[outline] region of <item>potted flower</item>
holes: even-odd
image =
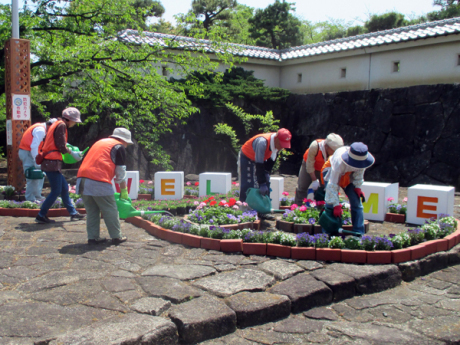
[[[316,260],[315,237],[307,233],[301,233],[296,235],[296,247],[291,247],[291,259],[312,260]]]
[[[289,193],[285,191],[285,192],[282,193],[283,196],[280,199],[280,209],[289,209],[292,201],[289,197]]]
[[[341,258],[342,262],[351,263],[367,263],[367,252],[363,248],[360,238],[352,236],[348,236],[344,241],[344,247],[342,250],[342,256]]]
[[[138,200],[151,200],[154,193],[153,181],[151,181],[139,180],[139,185]]]
[[[385,221],[397,223],[405,223],[405,219],[407,210],[407,197],[402,200],[404,201],[400,204],[398,203],[394,203],[394,198],[391,197],[386,200],[390,202],[390,203],[388,207],[388,212],[385,216]]]
[[[267,243],[267,255],[272,256],[282,257],[289,258],[291,257],[291,247],[296,245],[296,239],[294,235],[278,231],[271,234],[270,243]]]
[[[266,240],[267,242],[267,233],[260,231],[247,231],[243,238],[243,254],[250,255],[266,255],[267,247]]]
[[[392,257],[391,250],[393,247],[392,241],[385,236],[381,237],[377,236],[373,238],[374,246],[374,251],[369,251],[367,254],[367,263],[372,264],[384,264],[391,263]]]

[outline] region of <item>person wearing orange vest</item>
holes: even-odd
[[[105,243],[106,239],[100,237],[100,214],[103,213],[103,218],[110,236],[112,244],[119,244],[127,240],[126,235],[122,237],[118,211],[111,179],[120,184],[120,198],[129,200],[126,179],[126,149],[128,145],[133,144],[131,140],[131,132],[124,128],[116,128],[110,137],[98,141],[91,147],[82,163],[77,174],[77,180],[76,189],[78,194],[81,194],[84,205],[87,212],[87,222],[86,226],[89,245]]]
[[[320,180],[321,169],[327,159],[340,147],[344,145],[343,140],[340,136],[334,133],[330,133],[325,139],[317,139],[312,142],[304,154],[298,177],[298,183],[295,195],[295,204],[302,205],[305,198],[307,198],[308,192],[308,188],[313,181]]]
[[[326,186],[326,196],[325,194],[326,207],[333,209],[333,215],[336,217],[341,217],[343,212],[339,197],[339,187],[343,189],[349,200],[353,231],[364,234],[364,218],[362,202],[365,202],[365,196],[360,187],[361,187],[364,181],[364,171],[375,163],[375,158],[369,153],[367,145],[361,142],[356,142],[348,146],[344,146],[336,150],[324,165],[321,172],[321,177],[323,182]]]
[[[52,124],[48,130],[46,136],[40,149],[40,153],[43,157],[41,164],[41,170],[45,172],[50,183],[51,191],[44,201],[36,218],[35,222],[42,224],[56,222],[47,217],[48,210],[60,195],[62,201],[69,213],[71,220],[80,220],[86,216],[80,214],[75,208],[70,198],[68,184],[65,178],[61,172],[63,161],[62,154],[69,153],[77,160],[81,160],[81,156],[79,152],[74,152],[67,148],[67,129],[72,127],[77,123],[81,123],[80,114],[79,109],[70,107],[63,110],[62,117]]]
[[[240,201],[246,201],[246,193],[249,188],[259,188],[261,195],[269,195],[270,177],[270,173],[277,158],[278,152],[284,148],[290,148],[291,133],[286,128],[281,128],[275,133],[266,133],[257,135],[248,140],[242,147],[238,159],[238,172],[240,184]]]
[[[36,164],[35,158],[38,154],[40,144],[43,140],[46,134],[46,130],[57,120],[53,118],[44,123],[37,123],[29,127],[24,133],[21,140],[18,153],[19,157],[22,162],[24,172],[28,169],[32,167],[40,170],[40,165]],[[41,201],[45,199],[41,194],[43,188],[44,178],[40,179],[26,179],[26,186],[25,199],[28,201]]]

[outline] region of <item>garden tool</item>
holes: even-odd
[[[29,168],[25,170],[25,178],[28,179],[43,179],[45,175],[41,169],[37,169],[32,166],[32,167]]]
[[[64,163],[69,164],[73,164],[78,162],[71,154],[67,153],[66,154],[62,154],[62,156]],[[84,151],[80,151],[80,150],[78,147],[71,145],[67,143],[66,145],[71,151],[75,152],[79,152],[82,157],[89,149],[89,147],[87,147]]]
[[[165,213],[172,217],[174,216],[170,213],[171,212],[161,210],[159,211],[140,211],[135,209],[132,205],[132,203],[130,199],[126,200],[120,198],[120,193],[114,193],[115,198],[120,219],[125,219],[130,217],[141,216],[147,214]]]
[[[269,213],[271,212],[271,203],[270,199],[268,195],[264,195],[264,196],[260,194],[259,189],[253,188],[249,188],[246,193],[247,196],[246,201],[249,206],[253,209],[262,214]]]
[[[358,232],[351,231],[342,229],[342,217],[334,217],[332,209],[326,207],[323,211],[321,211],[320,217],[318,222],[326,232],[326,233],[330,235],[339,234],[348,234],[358,236],[362,236],[362,234]]]

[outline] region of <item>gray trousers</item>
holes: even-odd
[[[118,238],[122,237],[120,224],[118,211],[114,195],[106,196],[93,196],[81,195],[87,213],[86,224],[88,239],[96,239],[100,237],[100,226],[101,212],[111,238]]]
[[[43,187],[44,182],[44,178],[42,179],[26,179],[26,183],[25,200],[34,202],[32,201],[43,199],[41,194]],[[27,169],[31,167],[35,167],[35,162],[30,151],[19,149],[18,154],[19,158],[22,162],[24,173]]]
[[[308,188],[312,182],[313,182],[309,173],[307,173],[306,166],[306,162],[302,159],[302,164],[299,173],[298,179],[298,183],[295,196],[295,204],[300,205],[302,205],[305,198],[307,198],[308,192]],[[315,171],[315,175],[320,182],[321,183],[320,175],[320,171]]]

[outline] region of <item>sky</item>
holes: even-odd
[[[353,21],[355,25],[362,24],[367,20],[370,14],[381,14],[392,11],[396,11],[404,14],[409,17],[414,16],[419,16],[438,9],[438,7],[432,6],[434,0],[327,0],[323,1],[319,0],[286,0],[287,2],[294,3],[296,9],[295,13],[299,18],[315,22],[324,21],[332,19],[336,20],[341,19],[347,22]],[[184,13],[191,9],[191,0],[163,0],[161,4],[165,7],[165,12],[163,18],[175,24],[173,14]],[[276,1],[274,0],[238,0],[239,3],[255,8],[263,9]]]
[[[330,20],[344,20],[346,23],[353,22],[353,25],[362,25],[368,18],[370,14],[381,14],[392,11],[396,11],[404,14],[409,17],[425,14],[440,8],[432,6],[433,0],[328,0],[324,1],[316,0],[288,0],[286,2],[295,3],[296,10],[295,13],[299,18],[315,22]],[[160,0],[165,9],[163,18],[171,23],[175,24],[174,15],[188,12],[191,8],[191,4],[192,0]],[[239,3],[255,8],[261,8],[262,9],[275,2],[275,0],[238,0]],[[0,0],[1,4],[11,4],[11,0]],[[19,0],[19,6],[22,7],[23,0]]]

